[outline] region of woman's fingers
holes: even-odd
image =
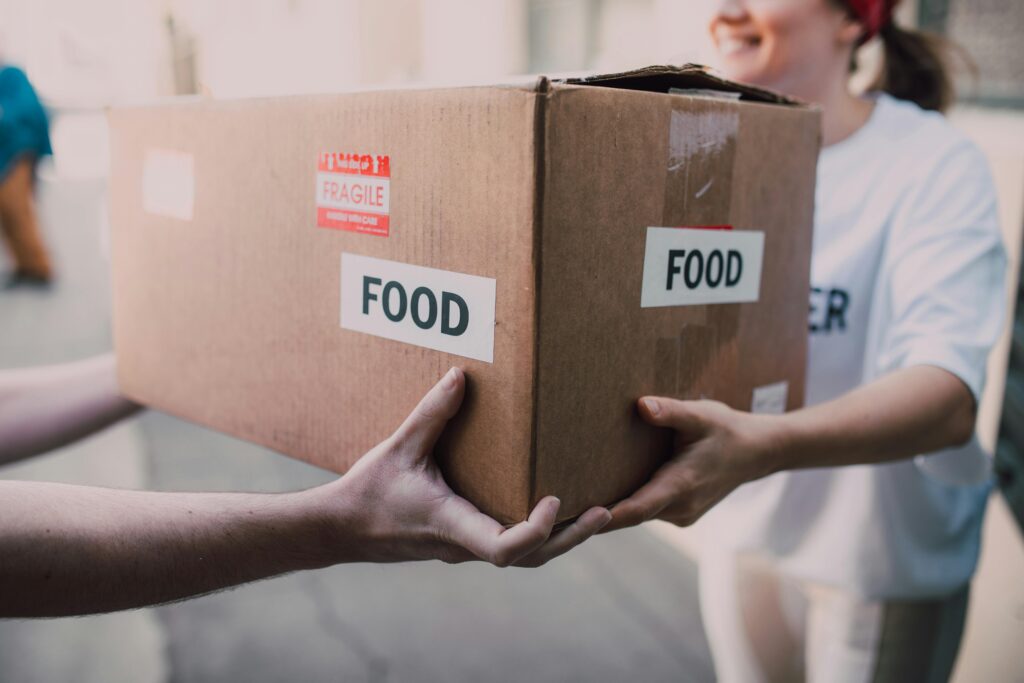
[[[700,410],[698,401],[684,401],[668,398],[647,396],[638,400],[639,413],[646,422],[655,426],[668,427],[676,430],[684,437],[688,439],[697,437],[703,434],[707,428],[706,422]]]
[[[595,507],[587,511],[567,527],[557,532],[537,550],[515,562],[516,566],[529,567],[538,567],[559,556],[566,553],[590,538],[611,521],[612,515],[605,507]]]
[[[395,441],[400,445],[403,452],[413,454],[417,459],[428,456],[447,423],[457,413],[463,399],[465,386],[465,376],[459,368],[453,368],[430,389],[394,434]]]

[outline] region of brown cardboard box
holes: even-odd
[[[537,79],[529,85],[379,92],[234,101],[192,101],[111,111],[114,336],[123,392],[141,402],[341,473],[395,428],[427,389],[453,364],[464,368],[470,381],[465,404],[438,453],[451,486],[502,522],[520,521],[542,495],[557,494],[566,520],[595,504],[611,504],[633,491],[668,454],[669,438],[639,421],[633,402],[643,394],[715,398],[741,409],[781,410],[802,405],[815,169],[819,143],[818,112],[757,90],[725,83],[696,68],[654,68],[582,81]],[[735,228],[678,231],[678,226]],[[668,94],[672,88],[697,89],[690,94]]]

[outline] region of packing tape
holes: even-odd
[[[740,111],[733,101],[690,99],[685,100],[685,108],[673,108],[669,118],[668,149],[662,225],[684,227],[724,226],[731,223],[730,210]],[[684,399],[715,398],[714,386],[732,386],[739,377],[739,355],[738,340],[740,304],[720,304],[705,306],[704,324],[685,323],[676,337],[656,339],[654,358],[654,388],[659,394]]]
[[[687,100],[685,109],[673,109],[670,114],[667,166],[663,210],[663,226],[696,227],[711,225],[726,225],[731,222],[729,214],[739,121],[739,112],[736,102],[705,100],[695,98]]]

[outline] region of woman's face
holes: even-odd
[[[709,28],[712,45],[718,58],[718,65],[728,78],[797,95],[818,92],[840,73],[845,75],[851,52],[861,29],[840,5],[832,0],[710,0],[713,5]]]

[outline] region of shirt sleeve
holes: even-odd
[[[988,355],[1002,328],[1005,308],[1004,290],[1006,258],[999,222],[995,190],[986,159],[973,144],[964,139],[939,156],[911,192],[907,202],[893,218],[884,265],[890,285],[887,298],[889,312],[887,329],[878,356],[878,374],[916,365],[933,365],[947,370],[962,380],[978,402],[983,390]]]

